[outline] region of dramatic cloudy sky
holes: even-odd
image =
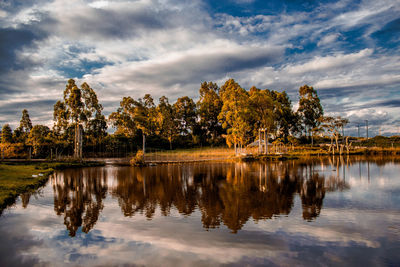
[[[152,94],[155,99],[166,94],[172,103],[177,97],[187,95],[196,99],[201,81],[213,81],[221,85],[227,78],[233,78],[247,90],[252,86],[288,92],[294,104],[298,101],[298,88],[305,83],[316,87],[323,104],[326,114],[347,116],[352,122],[347,130],[356,133],[356,123],[363,123],[368,118],[372,134],[398,134],[400,126],[400,0],[364,0],[317,1],[291,0],[281,1],[241,0],[205,1],[197,0],[138,0],[134,1],[36,0],[2,0],[0,6],[0,125],[9,122],[14,129],[19,122],[22,108],[27,108],[34,124],[42,123],[51,126],[53,104],[60,99],[68,79],[73,78],[80,84],[85,81],[95,89],[107,115],[116,109],[123,96],[141,97],[146,93]]]

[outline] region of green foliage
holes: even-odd
[[[65,103],[61,101],[57,101],[57,102],[54,106],[53,120],[55,121],[53,128],[54,131],[56,135],[60,135],[66,131],[69,125],[70,114],[67,110]]]
[[[298,112],[300,115],[301,120],[305,127],[306,133],[310,133],[312,129],[319,125],[318,119],[323,115],[323,109],[320,103],[320,100],[315,89],[312,87],[307,86],[309,85],[305,85],[299,88],[299,94],[300,96]]]
[[[1,142],[4,143],[12,143],[13,141],[12,129],[11,128],[9,125],[10,124],[5,124],[4,126],[3,124],[1,135]]]
[[[29,133],[33,126],[32,127],[32,122],[31,122],[29,114],[27,109],[24,109],[22,112],[22,117],[20,121],[19,131],[20,129],[20,131],[25,133]]]
[[[51,143],[50,134],[50,130],[47,126],[41,125],[35,125],[30,132],[28,137],[27,142],[33,149],[33,154],[37,156],[46,147],[50,146],[52,142]]]
[[[196,123],[196,106],[193,100],[187,96],[183,96],[185,97],[178,98],[176,102],[176,103],[173,104],[173,108],[176,115],[176,120],[179,134],[183,136],[187,136],[191,134],[193,134],[194,127]]]
[[[383,147],[388,148],[395,147],[400,147],[400,136],[393,136],[389,137],[381,136],[375,136],[375,137],[367,139],[361,139],[360,145],[362,146],[373,147]]]
[[[164,138],[168,140],[170,147],[171,150],[172,148],[172,143],[174,139],[178,136],[178,124],[176,118],[176,114],[175,110],[171,104],[170,106],[170,104],[167,97],[163,96],[159,99],[159,104],[157,107],[157,112],[158,124],[160,135]]]
[[[74,79],[69,79],[68,83],[64,92],[64,100],[67,107],[67,111],[69,112],[73,122],[76,124],[87,120],[86,113],[85,111],[84,113],[84,104],[82,100],[82,95],[81,91],[76,85]]]
[[[237,83],[232,79],[228,79],[225,83],[221,88],[220,95],[223,102],[222,110],[218,117],[221,123],[223,128],[227,129],[227,143],[229,146],[238,144],[243,145],[245,144],[251,132],[250,117],[251,119],[251,107],[249,103],[249,96],[246,90],[245,90]]]
[[[320,124],[320,127],[316,127],[312,130],[315,132],[322,132],[320,131],[327,133],[328,135],[331,139],[331,143],[333,142],[333,138],[335,138],[336,142],[336,146],[338,150],[339,148],[339,143],[340,129],[342,129],[345,125],[349,123],[349,119],[341,118],[340,116],[336,117],[332,117],[328,116],[324,117],[325,116],[321,116],[318,120],[318,124]]]
[[[218,119],[218,115],[220,114],[222,109],[223,103],[219,95],[219,89],[216,83],[210,82],[203,82],[199,90],[200,98],[197,104],[198,113],[199,119],[199,124],[201,129],[201,133],[208,144],[218,144],[218,138],[223,132],[222,125]]]
[[[80,154],[77,143],[74,143],[75,137],[80,141],[80,125],[83,125],[83,142],[96,146],[100,143],[107,134],[107,123],[105,118],[102,114],[103,107],[99,103],[95,92],[86,82],[82,84],[80,88],[76,85],[74,79],[69,79],[64,92],[64,101],[58,101],[54,106],[54,110],[53,117],[55,122],[54,124],[52,138],[61,145],[66,139],[68,143],[73,143],[75,147],[75,156]]]
[[[325,122],[319,127],[323,113],[319,98],[314,88],[304,85],[299,90],[300,96],[298,113],[293,112],[292,105],[287,93],[253,87],[248,92],[232,79],[227,80],[221,88],[214,82],[202,82],[199,91],[200,98],[196,104],[189,96],[179,97],[173,105],[164,95],[159,100],[158,106],[155,104],[151,95],[147,94],[142,98],[123,97],[117,110],[111,113],[107,120],[117,130],[111,135],[107,135],[107,121],[102,113],[103,107],[98,101],[96,93],[86,82],[79,88],[71,78],[67,83],[63,98],[54,105],[54,125],[52,130],[45,126],[37,125],[33,127],[27,110],[23,110],[20,125],[13,133],[8,125],[4,125],[2,133],[2,143],[19,143],[18,148],[9,145],[3,148],[18,158],[27,153],[29,147],[33,148],[33,157],[46,157],[72,154],[76,128],[83,126],[83,145],[85,154],[93,156],[125,156],[136,151],[142,144],[143,136],[150,148],[161,149],[176,147],[183,148],[207,145],[219,145],[225,140],[228,146],[242,147],[257,138],[259,128],[265,128],[268,133],[286,143],[295,141],[294,136],[303,126],[310,134],[325,131],[334,131]]]
[[[253,86],[250,90],[250,103],[252,110],[252,117],[254,118],[255,124],[254,130],[257,132],[259,128],[267,129],[267,132],[275,132],[278,123],[277,118],[277,114],[276,110],[279,109],[278,104],[271,96],[270,92],[266,88],[265,90],[261,90]]]
[[[295,112],[293,112],[291,102],[288,95],[285,91],[281,92],[271,91],[275,93],[273,93],[273,98],[276,102],[278,104],[278,108],[274,109],[277,115],[276,117],[277,123],[278,136],[282,136],[286,141],[290,134],[294,134],[299,132],[299,118]]]
[[[120,107],[118,108],[116,112],[111,113],[109,117],[109,120],[113,126],[117,129],[116,130],[115,134],[122,135],[124,135],[128,137],[130,136],[134,136],[137,130],[136,123],[135,124],[133,113],[134,115],[134,101],[135,100],[130,97],[124,97],[120,103]]]

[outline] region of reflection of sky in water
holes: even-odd
[[[31,266],[35,264],[68,265],[101,265],[105,266],[127,264],[162,266],[192,265],[203,266],[224,264],[243,265],[291,265],[295,264],[314,265],[364,265],[388,265],[400,263],[399,251],[400,247],[400,203],[399,198],[400,180],[399,175],[400,165],[390,163],[380,167],[373,163],[369,163],[369,180],[367,162],[354,162],[347,167],[327,165],[315,164],[311,173],[317,173],[325,179],[325,188],[329,181],[339,177],[340,181],[346,180],[348,189],[326,190],[320,215],[312,220],[303,219],[302,197],[296,192],[289,214],[276,214],[270,219],[255,220],[250,217],[235,235],[223,222],[217,228],[204,229],[202,221],[202,214],[197,205],[194,212],[183,216],[174,205],[165,217],[162,212],[157,206],[151,219],[146,218],[145,212],[138,212],[129,218],[123,215],[117,188],[117,179],[112,179],[117,172],[115,167],[107,167],[101,171],[107,179],[107,194],[102,201],[103,207],[92,229],[85,234],[80,226],[72,238],[64,223],[64,213],[57,217],[54,205],[53,180],[36,195],[31,197],[26,209],[22,208],[21,200],[18,200],[17,205],[4,212],[0,219],[0,262],[2,266]],[[180,176],[183,182],[193,183],[194,171],[189,168],[187,173]],[[258,167],[254,164],[245,170],[248,178],[258,175]],[[304,175],[310,171],[296,166]],[[281,179],[278,174],[274,179]]]

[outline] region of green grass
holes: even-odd
[[[33,162],[28,162],[24,163],[18,162],[14,162],[0,163],[0,213],[8,205],[13,203],[18,195],[36,189],[45,184],[48,179],[48,177],[55,169],[77,168],[82,167],[103,166],[105,163],[97,162],[89,162],[70,161],[66,162],[45,162],[41,163]],[[38,176],[34,178],[32,175]],[[44,176],[39,176],[40,173]]]
[[[9,204],[13,202],[16,197],[20,194],[39,187],[44,184],[47,180],[49,174],[54,170],[47,168],[40,168],[37,164],[23,165],[12,165],[0,164],[0,211],[4,208]],[[32,177],[32,175],[38,175],[41,173],[43,176]]]

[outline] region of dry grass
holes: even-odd
[[[147,152],[145,156],[146,161],[172,161],[193,160],[212,160],[225,159],[230,158],[235,156],[234,150],[231,148],[211,148],[206,148],[183,149],[148,152]]]

